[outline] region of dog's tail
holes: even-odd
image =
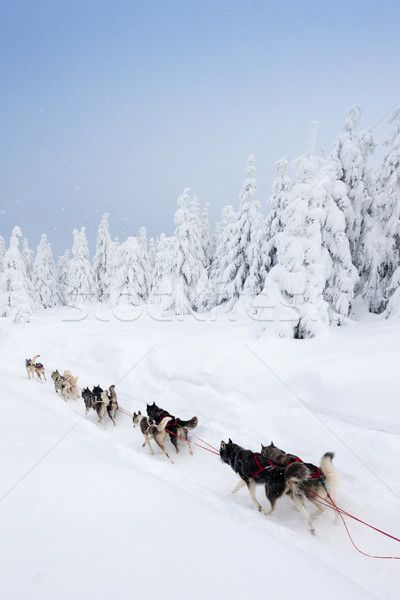
[[[34,365],[39,357],[41,355],[35,355],[31,360],[31,364]]]
[[[340,480],[339,475],[333,464],[334,452],[326,452],[321,459],[320,464],[320,468],[323,473],[325,477],[325,484],[328,491],[335,503],[337,498],[337,492],[339,485]]]
[[[167,425],[172,418],[173,417],[168,416],[166,417],[164,417],[158,425],[157,428],[158,431],[161,432],[165,431],[165,429]]]
[[[290,493],[294,494],[299,492],[299,484],[304,484],[308,480],[310,476],[310,472],[308,468],[304,463],[300,462],[295,462],[290,464],[285,468],[284,475],[286,485],[284,493]]]
[[[192,419],[185,421],[182,420],[178,418],[177,420],[179,427],[185,428],[188,429],[193,429],[197,426],[198,422],[198,420],[196,416],[195,415]]]

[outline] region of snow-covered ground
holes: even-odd
[[[163,321],[151,317],[148,312],[115,315],[97,306],[86,314],[67,308],[36,312],[31,323],[17,326],[4,319],[0,320],[2,405],[0,423],[1,464],[0,490],[1,538],[0,587],[3,600],[174,598],[243,600],[255,597],[348,599],[397,599],[400,581],[400,561],[367,558],[354,550],[342,524],[336,525],[329,509],[315,522],[316,536],[312,538],[303,519],[286,498],[279,500],[276,511],[267,518],[256,512],[246,489],[230,494],[237,481],[235,473],[214,454],[195,446],[192,457],[184,447],[171,464],[156,447],[154,457],[143,447],[141,434],[126,415],[119,412],[115,428],[107,417],[107,430],[98,424],[94,411],[85,418],[83,400],[65,402],[55,392],[49,371],[70,369],[82,386],[115,384],[120,405],[131,413],[153,401],[184,419],[197,415],[200,423],[194,433],[216,447],[229,437],[241,445],[259,451],[261,443],[271,442],[316,464],[326,450],[336,451],[334,464],[341,475],[340,507],[396,537],[400,537],[400,489],[398,461],[400,454],[399,388],[400,322],[374,319],[357,325],[333,329],[324,337],[303,341],[259,338],[256,325],[224,315]],[[347,518],[352,535],[362,550],[373,555],[400,556],[400,544]],[[47,383],[27,380],[24,359],[39,353],[47,372]],[[260,486],[256,493],[264,507],[268,503]]]

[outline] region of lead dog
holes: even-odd
[[[172,463],[174,462],[167,453],[164,446],[164,441],[166,434],[165,428],[171,420],[171,417],[165,416],[158,425],[154,421],[154,420],[144,415],[142,415],[140,411],[137,414],[133,412],[133,428],[138,424],[145,439],[142,445],[143,448],[147,444],[150,450],[151,454],[154,454],[150,441],[150,437],[154,440],[167,457]]]
[[[310,463],[304,463],[310,472],[310,478],[303,487],[304,494],[307,498],[317,509],[313,516],[314,519],[324,512],[324,506],[319,501],[321,498],[325,500],[329,495],[335,504],[337,504],[337,499],[339,480],[339,476],[333,465],[334,452],[326,452],[321,459],[319,467]],[[286,452],[275,446],[273,442],[268,446],[261,445],[261,453],[264,457],[273,461],[282,467],[286,466],[293,463],[303,462],[300,458],[295,455]],[[338,520],[339,516],[338,511],[335,511],[335,519]]]
[[[36,362],[38,358],[41,355],[36,355],[31,359],[26,359],[25,363],[26,365],[26,369],[28,376],[29,379],[34,377],[35,372],[36,374],[41,382],[42,382],[42,374],[44,378],[45,381],[46,379],[43,364]]]
[[[147,415],[158,425],[165,416],[171,417],[171,420],[168,424],[168,431],[171,441],[177,453],[179,451],[178,444],[178,439],[180,438],[188,444],[190,454],[193,454],[192,448],[188,439],[188,429],[194,429],[198,423],[197,417],[193,417],[189,420],[185,421],[175,417],[165,410],[159,407],[153,401],[152,405],[147,404]]]
[[[315,533],[311,520],[304,506],[304,484],[309,481],[310,471],[303,462],[294,462],[282,468],[271,460],[258,453],[245,449],[234,443],[230,440],[226,443],[221,441],[220,452],[221,460],[230,466],[241,479],[232,492],[233,494],[246,485],[249,491],[251,499],[259,512],[268,515],[274,510],[276,502],[279,498],[286,494],[290,496],[296,507],[306,520],[311,534]],[[264,485],[266,495],[270,503],[270,510],[263,510],[255,496],[256,485]]]

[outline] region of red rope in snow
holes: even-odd
[[[328,494],[329,501],[322,497],[312,490],[304,488],[309,492],[316,496],[315,500],[319,503],[332,509],[337,511],[339,514],[345,527],[348,536],[352,544],[357,551],[363,555],[370,558],[379,559],[389,559],[400,560],[400,556],[381,556],[371,555],[361,550],[355,543],[351,535],[346,522],[343,515],[353,519],[386,536],[400,543],[400,539],[388,533],[383,531],[360,519],[340,508],[335,504],[331,497],[329,493]]]
[[[205,450],[218,455],[219,457],[219,452],[210,449],[195,442],[188,440],[187,439],[182,437],[167,429],[165,429],[166,432],[186,442],[188,442],[197,446]]]

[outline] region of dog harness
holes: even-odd
[[[258,469],[251,477],[253,478],[260,474],[262,471],[275,467],[281,468],[270,460],[268,460],[269,464],[269,466],[261,466],[257,455],[255,454],[254,453],[253,457],[255,461],[258,468]]]
[[[256,454],[254,454],[253,457],[257,465],[258,469],[252,476],[252,479],[258,475],[263,471],[275,467],[281,469],[285,469],[286,467],[276,464],[272,460],[268,459],[269,466],[262,467]],[[316,478],[324,485],[321,472],[319,467],[317,467],[317,472],[309,475],[309,478]],[[292,462],[303,462],[302,460],[296,457]],[[292,463],[287,463],[290,464]]]

